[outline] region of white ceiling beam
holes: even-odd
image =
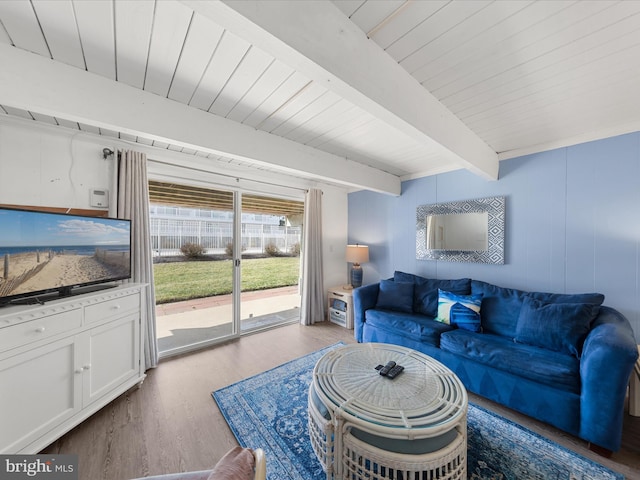
[[[280,0],[225,0],[221,1],[181,0],[185,4],[214,22],[240,36],[313,80],[423,144],[440,148],[447,157],[453,158],[459,167],[465,168],[485,178],[494,180],[498,178],[499,161],[496,152],[492,149],[374,42],[370,39],[329,0],[302,1]]]
[[[0,104],[11,106],[102,128],[216,154],[262,164],[286,173],[307,176],[357,189],[366,189],[394,195],[400,195],[400,179],[395,175],[264,132],[215,115],[43,57],[8,45],[0,44]]]

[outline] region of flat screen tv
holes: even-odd
[[[129,220],[13,209],[0,207],[0,306],[27,297],[34,302],[55,294],[62,296],[71,295],[80,287],[102,284],[130,278],[131,274],[131,226]]]

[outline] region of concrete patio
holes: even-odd
[[[232,294],[171,303],[156,305],[156,331],[160,352],[166,351],[205,341],[231,333],[232,306]],[[241,297],[241,331],[245,332],[278,324],[290,323],[299,320],[300,297],[297,286],[293,286],[250,292],[242,292]]]

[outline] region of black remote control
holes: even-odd
[[[386,376],[391,379],[392,379],[398,376],[404,369],[404,367],[400,365],[396,365],[388,372]]]
[[[393,361],[389,361],[386,365],[379,370],[379,374],[383,376],[386,376],[391,369],[396,366],[396,363]]]

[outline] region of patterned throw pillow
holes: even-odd
[[[439,289],[438,308],[438,315],[436,319],[441,322],[467,330],[474,332],[481,332],[481,322],[480,311],[482,300],[482,295],[459,295]]]

